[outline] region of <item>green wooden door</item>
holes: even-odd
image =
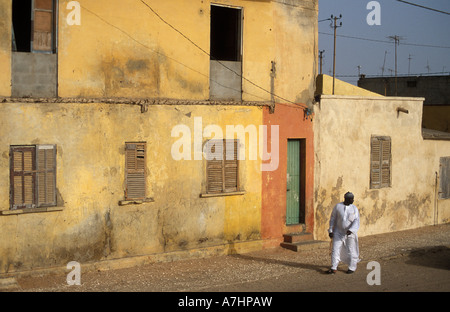
[[[300,140],[288,140],[287,167],[287,183],[286,206],[286,225],[300,224],[300,155]]]

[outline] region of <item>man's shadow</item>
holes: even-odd
[[[311,270],[315,271],[321,274],[326,274],[326,272],[329,268],[329,266],[319,265],[304,263],[293,262],[280,260],[267,258],[263,258],[246,255],[240,254],[232,254],[229,256],[241,259],[248,260],[259,261],[264,263],[271,264],[281,265],[304,269]]]

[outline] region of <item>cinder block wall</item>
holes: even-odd
[[[12,55],[12,76],[11,80],[12,86],[12,97],[57,97],[57,78],[56,54],[32,53],[14,52]]]

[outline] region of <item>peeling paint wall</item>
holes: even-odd
[[[138,89],[140,97],[156,97],[182,99],[209,99],[210,33],[210,1],[192,0],[161,1],[151,2],[151,6],[168,24],[164,23],[147,7],[139,1],[132,5],[126,2],[117,0],[111,1],[80,1],[82,18],[81,26],[69,26],[64,22],[68,11],[64,9],[67,1],[62,1],[60,13],[59,58],[59,95],[63,97],[122,97],[135,96]],[[220,0],[213,3],[243,8],[245,19],[243,26],[243,75],[265,89],[270,90],[270,62],[273,58],[272,44],[266,44],[273,41],[272,26],[272,5],[270,1],[229,1]],[[245,80],[242,82],[243,100],[248,101],[271,99],[267,93]]]
[[[315,139],[315,231],[317,239],[326,239],[329,220],[333,206],[342,201],[345,193],[350,190],[355,196],[355,205],[359,208],[361,216],[360,235],[376,234],[415,228],[436,223],[444,223],[449,221],[449,208],[450,200],[438,200],[439,214],[436,220],[435,172],[439,172],[439,157],[450,155],[450,141],[424,141],[421,132],[422,111],[423,99],[419,98],[376,97],[370,98],[353,96],[330,96],[322,95],[320,102],[315,107],[315,121],[314,125]],[[391,187],[370,190],[370,139],[372,135],[387,136],[391,137],[392,153]],[[407,109],[408,113],[397,112],[398,106]]]
[[[276,62],[277,74],[275,81],[275,92],[290,101],[310,104],[314,94],[314,83],[317,64],[318,29],[317,24],[318,4],[317,0],[271,1],[218,0],[214,1],[192,0],[158,1],[151,4],[152,9],[157,12],[164,22],[140,1],[131,4],[117,0],[80,1],[80,25],[68,25],[67,19],[72,10],[67,8],[68,0],[60,0],[58,8],[58,51],[58,97],[136,97],[139,89],[138,97],[145,98],[151,97],[200,100],[209,98],[210,40],[210,7],[211,3],[242,8],[244,16],[242,35],[242,73],[245,78],[242,82],[242,100],[247,101],[270,101],[271,81],[271,61]],[[0,82],[0,96],[10,96],[11,66],[11,1],[0,0],[2,19],[5,27],[0,27]]]
[[[12,18],[11,20],[12,12],[12,8],[11,1],[2,0],[0,3],[0,96],[10,96],[11,94],[11,30]]]
[[[66,20],[73,9],[66,7],[70,0],[60,0],[58,4],[58,75],[58,97],[135,97],[138,89],[140,98],[153,97],[200,100],[209,98],[210,34],[210,1],[194,0],[158,1],[150,4],[152,9],[165,21],[163,21],[140,1],[131,4],[118,0],[80,1],[80,25],[69,25]],[[270,100],[270,95],[259,87],[270,90],[270,65],[274,57],[273,5],[271,1],[262,1],[218,0],[213,3],[243,8],[245,18],[243,29],[243,74],[248,80],[242,80],[243,101],[263,101]],[[0,0],[3,27],[0,27],[0,96],[11,96],[11,31],[12,9],[10,0]]]
[[[0,210],[9,210],[9,146],[16,144],[57,144],[57,183],[59,211],[0,216],[0,234],[3,238],[0,243],[0,273],[59,265],[64,265],[70,261],[83,262],[205,248],[213,246],[221,246],[223,252],[228,252],[227,247],[230,243],[247,248],[260,248],[261,192],[260,160],[248,160],[240,162],[240,179],[245,195],[220,197],[200,198],[200,194],[205,192],[205,160],[173,160],[171,153],[172,144],[180,137],[171,137],[172,126],[183,124],[194,130],[193,117],[202,116],[203,127],[212,124],[220,126],[226,134],[226,125],[235,124],[262,123],[261,107],[242,107],[236,115],[236,107],[216,106],[151,106],[146,113],[141,113],[139,106],[115,104],[72,104],[2,103],[0,107],[0,131],[3,135],[0,139]],[[125,157],[125,145],[126,141],[147,141],[147,193],[155,202],[119,206],[119,201],[124,199]],[[25,128],[16,126],[27,123]],[[251,244],[245,247],[245,241]],[[247,139],[245,147],[249,148]]]
[[[284,99],[298,103],[304,103],[312,108],[312,102],[314,97],[315,81],[318,70],[317,60],[318,46],[318,0],[283,0],[273,2],[274,8],[274,17],[275,55],[276,70],[275,87],[276,93],[283,95]]]
[[[208,66],[209,58],[188,41],[162,21],[147,7],[140,0],[132,4],[122,1],[79,1],[81,5],[81,25],[67,25],[66,20],[69,10],[65,9],[68,1],[60,1],[59,20],[59,95],[63,97],[136,97],[136,91],[139,90],[139,97],[158,97],[199,99],[208,97]],[[204,49],[209,50],[209,10],[207,1],[158,1],[151,4],[152,8],[169,23],[178,29]]]

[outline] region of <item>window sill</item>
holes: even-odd
[[[41,207],[39,208],[27,208],[10,210],[6,210],[0,211],[0,215],[6,216],[7,215],[15,215],[31,213],[51,212],[56,211],[62,211],[63,209],[63,207]]]
[[[154,202],[154,199],[152,198],[147,198],[143,200],[120,200],[119,202],[119,206],[131,205],[140,204],[151,202]]]
[[[236,192],[218,193],[204,193],[200,194],[200,197],[202,198],[217,197],[230,196],[239,195],[243,195],[247,193],[244,191],[236,191]]]

